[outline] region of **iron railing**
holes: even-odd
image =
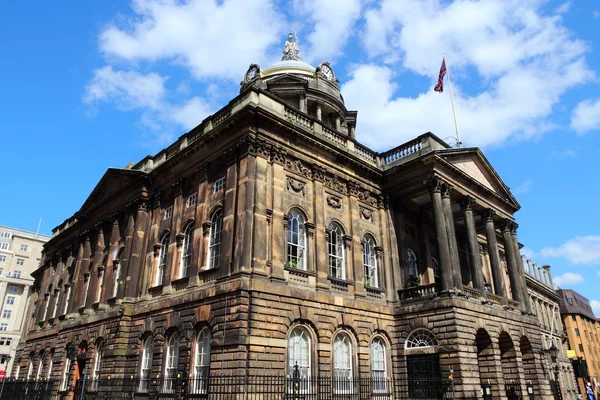
[[[68,389],[62,392],[60,382],[56,381],[39,382],[7,379],[0,400],[60,400],[68,397],[74,400],[140,399],[155,400],[171,399],[248,400],[393,400],[416,399],[431,400],[449,398],[449,380],[421,377],[417,379],[380,378],[368,377],[335,378],[322,376],[297,378],[267,375],[233,376],[214,375],[209,377],[185,379],[178,378],[170,379],[161,378],[149,379],[129,378],[77,381],[75,385],[65,385]]]

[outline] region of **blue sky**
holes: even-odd
[[[429,130],[452,142],[454,128],[448,94],[432,92],[442,55],[445,51],[455,93],[458,120],[465,146],[480,146],[523,207],[515,216],[520,225],[519,240],[526,245],[526,251],[539,265],[548,263],[563,287],[573,288],[589,298],[600,317],[600,226],[598,167],[600,156],[600,2],[593,0],[553,1],[534,0],[470,1],[415,0],[371,1],[350,0],[246,1],[64,1],[59,8],[53,2],[9,2],[0,7],[0,119],[3,177],[0,187],[0,223],[34,231],[41,216],[43,234],[75,213],[108,167],[123,167],[161,149],[236,96],[245,70],[255,61],[264,68],[279,58],[287,32],[296,29],[303,58],[314,65],[331,60],[348,107],[358,111],[357,139],[377,150],[386,150]]]

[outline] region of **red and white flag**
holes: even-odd
[[[438,82],[434,89],[437,92],[443,92],[443,79],[447,72],[445,61],[445,57],[444,56],[441,66],[438,79]]]

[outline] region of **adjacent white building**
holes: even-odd
[[[39,267],[43,244],[50,239],[50,236],[35,233],[0,225],[0,376],[4,376],[5,371],[10,371],[15,354],[15,350],[19,342],[27,310],[29,288],[33,283],[31,273]],[[7,363],[8,354],[11,360]]]

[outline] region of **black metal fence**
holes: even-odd
[[[12,380],[5,381],[0,400],[57,400],[69,398],[76,400],[142,399],[154,400],[165,399],[252,400],[343,400],[439,399],[451,398],[450,381],[443,379],[432,379],[424,377],[417,379],[378,379],[370,377],[336,378],[329,377],[295,378],[279,376],[212,376],[198,379],[166,379],[162,378],[143,380],[133,378],[78,381],[73,387],[54,381],[39,382]]]

